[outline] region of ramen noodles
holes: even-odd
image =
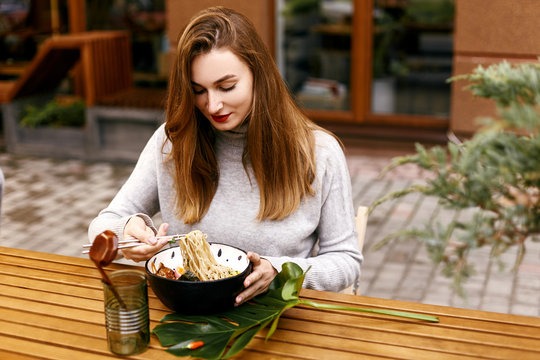
[[[206,234],[196,229],[184,236],[173,239],[177,241],[182,257],[182,265],[173,270],[161,264],[156,271],[154,264],[153,272],[157,275],[172,279],[177,279],[193,281],[204,281],[221,279],[233,276],[240,273],[227,266],[219,264],[215,258],[206,239]]]

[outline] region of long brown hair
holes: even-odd
[[[258,219],[280,220],[296,210],[304,197],[314,193],[312,186],[316,171],[314,129],[321,129],[307,118],[295,104],[269,52],[250,21],[243,15],[233,10],[221,7],[213,7],[199,13],[191,19],[178,41],[177,52],[170,80],[165,131],[173,147],[169,159],[173,161],[177,216],[187,223],[197,223],[207,211],[216,191],[219,177],[219,170],[214,148],[215,136],[210,123],[196,108],[191,83],[191,63],[196,56],[207,53],[214,49],[227,48],[246,63],[253,75],[253,102],[247,125],[247,135],[243,153],[243,165],[246,170],[249,162],[260,190],[260,202]]]

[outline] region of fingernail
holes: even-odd
[[[248,280],[246,280],[245,283],[245,287],[248,287],[250,285],[250,281]]]
[[[149,242],[153,245],[158,241],[156,239],[152,237],[152,238],[149,239]]]
[[[238,304],[242,303],[243,300],[242,297],[238,296],[236,299],[236,303]]]

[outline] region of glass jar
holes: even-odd
[[[103,282],[104,293],[105,318],[107,333],[108,344],[111,352],[118,355],[131,355],[143,352],[148,346],[150,336],[147,285],[145,274],[139,271],[129,270],[121,270],[111,273],[109,277],[113,285]]]

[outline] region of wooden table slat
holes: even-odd
[[[537,317],[524,316],[502,313],[498,313],[435,305],[410,302],[406,301],[377,298],[372,298],[355,295],[344,294],[329,292],[320,292],[308,289],[304,289],[301,294],[304,298],[322,302],[326,302],[331,303],[335,302],[344,305],[362,307],[369,307],[385,309],[386,308],[391,308],[395,310],[414,312],[415,311],[436,316],[444,316],[468,319],[482,320],[492,322],[498,322],[507,324],[528,325],[540,329],[540,323]]]
[[[4,247],[0,246],[0,254],[4,260],[0,262],[10,263],[14,261],[25,263],[30,267],[34,264],[38,264],[41,262],[50,264],[48,267],[60,265],[60,267],[64,266],[64,268],[73,268],[73,266],[80,271],[84,269],[92,269],[99,278],[99,274],[95,268],[95,266],[89,258],[83,257],[74,257],[28,250]],[[139,263],[137,267],[118,263],[113,263],[104,268],[107,270],[134,269],[144,271],[144,263]]]
[[[74,265],[58,262],[52,262],[41,259],[37,259],[21,257],[14,257],[0,253],[0,264],[3,264],[15,266],[23,271],[33,271],[38,269],[63,273],[72,274],[76,271],[78,275],[85,275],[89,277],[96,277],[97,269],[94,267],[83,267],[80,265]]]
[[[329,335],[328,338],[337,339],[351,349],[361,342],[362,344],[358,351],[371,347],[379,350],[383,347],[388,346],[394,347],[398,353],[406,348],[410,352],[419,351],[413,357],[411,353],[410,358],[418,359],[425,358],[432,359],[436,352],[445,352],[445,359],[460,358],[464,355],[478,358],[483,356],[494,359],[510,359],[517,355],[523,347],[537,350],[538,344],[531,340],[527,342],[514,342],[515,338],[502,338],[500,343],[489,341],[484,343],[479,339],[473,339],[450,337],[446,338],[444,334],[438,335],[433,335],[417,333],[414,329],[397,333],[378,329],[348,326],[338,324],[318,323],[284,317],[280,321],[279,329],[290,330],[300,329],[310,337],[315,337],[323,332]],[[540,357],[539,349],[532,358]],[[317,343],[323,343],[324,339],[319,339]],[[427,356],[420,356],[427,352]]]
[[[48,280],[52,282],[71,284],[75,284],[79,286],[95,288],[99,288],[102,286],[98,278],[90,278],[73,273],[70,274],[66,273],[51,272],[46,270],[38,269],[32,269],[30,273],[27,269],[22,269],[14,265],[0,264],[0,274],[13,275],[22,278],[28,277]]]
[[[55,292],[47,292],[43,291],[39,293],[30,289],[27,289],[15,286],[9,286],[0,284],[0,288],[6,289],[4,295],[16,298],[21,299],[21,303],[36,297],[39,294],[38,300],[45,305],[59,305],[60,303],[67,307],[79,308],[83,310],[92,310],[103,311],[103,298],[78,297],[63,295],[60,291],[63,289],[59,286],[55,284]],[[157,298],[153,297],[149,299],[149,308],[152,309],[157,321],[170,312]]]
[[[98,337],[105,336],[105,329],[103,325],[105,321],[104,317],[98,322],[93,323],[89,322],[82,322],[78,319],[55,316],[48,314],[32,313],[19,309],[0,307],[0,319],[8,319],[10,322],[19,324],[34,324],[36,327],[48,329],[57,329],[65,332],[78,333],[85,333],[89,336]]]
[[[2,348],[7,348],[16,353],[42,359],[67,360],[71,360],[75,359],[80,360],[90,360],[111,359],[111,353],[102,355],[87,351],[82,351],[66,348],[56,345],[56,343],[51,344],[38,342],[19,338],[15,336],[8,336],[0,335],[0,341]]]
[[[391,340],[387,342],[383,341],[371,340],[367,337],[361,336],[346,336],[340,337],[333,335],[309,332],[302,332],[297,330],[301,327],[294,327],[289,330],[280,324],[279,328],[281,331],[277,332],[272,336],[274,340],[281,340],[290,344],[295,344],[301,346],[307,344],[312,344],[313,352],[317,354],[321,354],[328,351],[338,354],[345,350],[348,353],[356,354],[357,357],[363,359],[367,356],[378,356],[382,353],[393,359],[404,359],[427,360],[433,359],[443,354],[445,360],[458,360],[472,357],[474,355],[468,354],[461,354],[450,349],[433,349],[414,346],[408,346],[408,344],[396,344],[396,342]],[[498,357],[487,357],[491,359],[501,359]],[[331,358],[322,356],[319,358]],[[348,356],[344,354],[340,356]]]
[[[59,305],[41,303],[30,300],[2,296],[2,307],[10,309],[26,311],[30,313],[45,314],[50,314],[62,318],[75,318],[82,322],[97,323],[101,321],[102,314],[98,312],[82,309],[78,309],[70,308]]]
[[[55,329],[37,328],[30,324],[12,323],[0,320],[0,334],[5,335],[16,334],[18,338],[33,341],[46,343],[50,339],[55,339],[56,344],[66,348],[70,348],[75,350],[84,351],[90,348],[102,355],[109,355],[110,353],[107,347],[107,342],[105,329],[101,326],[101,336],[96,337],[89,334],[85,331],[74,333],[66,332],[59,329]],[[152,336],[149,349],[145,356],[157,359],[161,357],[164,352],[157,339]]]
[[[22,288],[34,289],[38,291],[49,292],[53,292],[88,298],[94,298],[96,299],[103,296],[103,290],[96,287],[83,287],[79,285],[66,283],[51,283],[51,281],[47,279],[40,279],[36,277],[19,276],[15,276],[11,274],[1,273],[0,271],[0,283],[11,286]]]
[[[13,352],[11,351],[1,350],[0,348],[0,359],[19,360],[32,360],[37,359],[33,356],[30,356]]]
[[[0,284],[0,292],[5,296],[16,297],[30,299],[35,299],[42,303],[68,307],[78,307],[89,310],[98,311],[103,310],[103,300],[100,301],[96,299],[90,299],[78,297],[74,297],[57,293],[53,293],[30,289],[23,289],[16,287]]]
[[[103,301],[103,291],[102,284],[97,280],[98,287],[83,287],[79,285],[60,283],[51,283],[51,279],[40,279],[33,277],[12,276],[0,273],[0,284],[8,285],[14,287],[20,288],[19,293],[22,296],[23,289],[33,289],[45,293],[68,295],[88,299]],[[170,311],[155,295],[149,287],[149,306],[154,309],[163,311],[163,316]]]
[[[463,331],[470,331],[472,336],[466,336],[469,339],[477,337],[483,340],[491,338],[498,342],[501,339],[512,337],[526,340],[530,340],[540,348],[540,338],[539,333],[534,327],[505,325],[505,326],[476,320],[472,321],[463,320],[460,325],[456,324],[454,319],[441,316],[438,323],[427,323],[415,320],[405,319],[382,315],[364,315],[345,313],[337,311],[331,311],[321,312],[313,309],[293,308],[286,313],[286,316],[297,317],[315,322],[319,322],[327,324],[343,324],[346,320],[348,326],[357,326],[365,328],[372,328],[380,330],[390,330],[395,333],[408,332],[406,333],[415,332],[425,335],[445,337],[451,336],[463,337]]]
[[[80,258],[61,255],[48,253],[44,253],[37,251],[33,251],[21,249],[4,247],[0,247],[0,254],[8,255],[14,258],[18,257],[26,259],[44,260],[48,262],[57,263],[61,263],[69,265],[78,265],[84,267],[92,267],[92,263],[85,258]],[[82,250],[82,242],[81,244],[81,252]]]
[[[51,316],[50,314],[32,313],[19,309],[15,309],[0,307],[0,318],[16,324],[27,324],[32,323],[36,328],[51,329],[59,330],[70,333],[84,333],[89,336],[100,337],[105,336],[105,327],[104,329],[105,320],[104,315],[95,319],[95,322],[82,322],[78,319],[56,316]],[[156,321],[150,321],[150,329],[152,329],[160,323]],[[152,339],[157,342],[157,338],[153,337]]]

